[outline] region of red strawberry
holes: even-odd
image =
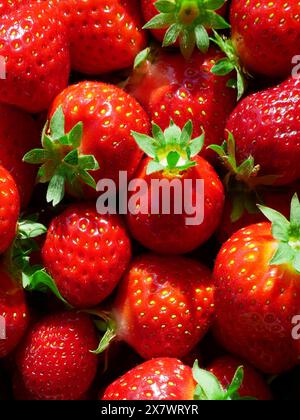
[[[295,80],[292,78],[277,87],[253,94],[241,101],[230,117],[227,126],[228,131],[232,133],[235,139],[237,148],[237,162],[240,163],[252,156],[256,164],[260,166],[260,170],[259,174],[263,176],[268,175],[277,177],[273,180],[273,185],[286,185],[300,178],[300,167],[298,163],[300,158],[300,80]]]
[[[204,128],[206,136],[205,145],[216,144],[221,144],[224,138],[224,131],[227,120],[236,103],[236,94],[232,88],[227,87],[228,77],[221,77],[213,75],[210,71],[213,66],[223,55],[213,47],[204,55],[199,52],[195,52],[189,61],[185,61],[180,54],[167,52],[160,50],[151,53],[146,60],[135,69],[126,86],[127,91],[131,94],[141,103],[148,113],[151,119],[163,129],[169,127],[170,117],[177,125],[182,126],[190,119],[194,123],[194,136],[199,136]],[[202,154],[205,158],[212,157],[212,153],[203,147]]]
[[[39,112],[48,108],[52,100],[67,84],[70,65],[68,43],[64,28],[58,18],[55,7],[49,1],[36,1],[29,4],[0,19],[0,54],[5,57],[6,67],[6,78],[0,81],[0,94],[2,101],[19,107],[31,112]]]
[[[36,172],[34,167],[23,162],[22,160],[25,153],[29,149],[38,145],[39,139],[39,134],[37,126],[34,120],[28,115],[22,111],[14,108],[8,105],[0,104],[0,164],[6,168],[11,174],[15,180],[19,191],[22,207],[25,208],[28,204],[34,185]]]
[[[209,371],[213,373],[220,381],[223,387],[227,388],[230,384],[234,375],[237,370],[239,366],[243,366],[244,374],[244,379],[237,393],[242,397],[253,397],[259,400],[271,400],[272,396],[270,390],[268,386],[261,375],[257,372],[249,365],[241,361],[230,356],[223,356],[216,360],[208,366]]]
[[[29,3],[30,0],[1,0],[0,3],[0,16],[6,15],[18,9],[22,6]]]
[[[140,355],[147,359],[160,356],[165,357],[182,357],[188,354],[201,339],[207,331],[210,325],[214,311],[214,301],[213,297],[214,287],[209,270],[198,262],[183,257],[171,258],[149,254],[140,257],[133,261],[126,276],[120,286],[113,308],[113,320],[110,324],[114,330],[117,338],[126,342]],[[103,345],[107,344],[104,336]]]
[[[53,278],[60,292],[69,303],[77,307],[88,307],[96,305],[110,295],[122,276],[130,260],[131,254],[131,248],[130,241],[119,217],[120,216],[99,216],[94,205],[82,204],[71,206],[53,220],[49,228],[46,239],[42,249],[42,257],[46,270]]]
[[[277,374],[289,369],[298,364],[300,353],[299,343],[292,338],[293,317],[299,313],[300,307],[300,277],[299,252],[300,206],[297,196],[292,199],[291,214],[291,223],[279,213],[266,207],[261,207],[262,211],[273,223],[265,223],[252,225],[237,232],[224,244],[216,260],[214,275],[217,283],[216,294],[216,335],[223,346],[231,352],[245,359],[259,369],[267,373]]]
[[[28,321],[28,310],[23,290],[18,286],[16,281],[7,271],[1,263],[0,272],[0,314],[1,318],[0,323],[1,336],[0,341],[0,358],[7,356],[8,354],[12,352],[20,341],[27,327]],[[5,333],[6,338],[3,339],[2,333]]]
[[[34,395],[36,399],[45,400],[69,400],[79,399],[89,388],[95,376],[97,367],[97,357],[90,352],[97,346],[97,336],[93,325],[89,317],[82,313],[63,312],[58,314],[51,315],[40,321],[32,328],[17,354],[17,365],[23,381],[29,395]]]
[[[132,193],[129,200],[135,208],[130,209],[127,218],[128,226],[132,236],[149,249],[161,254],[182,254],[194,250],[210,238],[217,228],[221,218],[223,208],[224,194],[222,184],[214,170],[209,163],[197,155],[203,144],[203,135],[191,141],[192,131],[192,125],[190,120],[182,130],[172,122],[169,128],[162,132],[157,125],[153,124],[153,138],[135,133],[133,135],[139,145],[152,158],[143,160],[139,169],[136,174],[138,181],[146,183],[147,189],[143,188],[139,198],[135,201]],[[166,201],[164,191],[160,189],[158,198],[153,197],[156,192],[153,182],[166,182],[169,187],[171,182],[177,186],[170,190],[169,208],[163,208]],[[204,191],[200,191],[199,184],[202,179],[204,183]],[[176,211],[176,205],[181,202],[183,207]],[[152,210],[153,206],[158,208],[156,212]],[[193,207],[189,212],[186,206]],[[194,220],[189,220],[192,213]],[[201,203],[203,199],[203,209]]]
[[[141,4],[143,13],[147,23],[144,27],[151,30],[153,34],[159,41],[163,41],[163,46],[168,46],[174,44],[179,45],[182,53],[186,58],[190,57],[196,45],[201,52],[207,52],[209,45],[209,34],[211,28],[218,29],[230,28],[228,24],[222,17],[226,11],[226,0],[222,0],[215,2],[204,2],[201,0],[169,0],[165,1],[149,0],[142,0]]]
[[[1,240],[0,249],[0,253],[3,253],[11,244],[13,240],[16,235],[17,226],[17,222],[19,217],[20,207],[20,199],[18,189],[16,184],[14,180],[6,169],[0,166],[0,234]]]
[[[99,2],[99,0],[59,0],[58,3],[59,10],[69,29],[71,44],[71,59],[73,69],[88,74],[100,74],[122,69],[132,66],[135,56],[145,47],[146,41],[145,33],[140,30],[141,26],[141,19],[138,0],[106,0],[106,2]]]
[[[127,171],[128,178],[132,177],[142,157],[142,154],[131,135],[132,130],[148,133],[149,127],[149,121],[146,114],[136,100],[117,87],[97,82],[82,82],[78,84],[70,86],[58,95],[49,111],[50,125],[49,131],[44,134],[42,143],[46,151],[42,149],[34,150],[25,156],[25,160],[30,163],[44,163],[39,173],[39,181],[44,182],[51,181],[47,198],[55,204],[59,202],[63,196],[65,183],[69,192],[74,195],[82,195],[78,181],[87,183],[95,188],[95,183],[86,170],[95,170],[98,166],[95,161],[99,162],[100,168],[94,175],[96,182],[102,178],[108,178],[118,183],[119,171]],[[95,196],[93,190],[89,188],[89,194]],[[66,132],[68,138],[66,145]]]
[[[239,0],[232,0],[230,8],[230,18],[232,38],[232,42],[243,65],[251,72],[277,78],[283,78],[289,76],[293,67],[292,58],[299,54],[300,24],[299,5],[298,0],[290,0],[288,3],[284,0],[277,0],[275,3],[268,0],[263,0],[258,3],[256,0],[251,0],[243,2]]]

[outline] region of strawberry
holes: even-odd
[[[47,272],[52,276],[57,287],[64,298],[72,305],[83,308],[95,306],[110,295],[122,276],[130,260],[131,254],[130,240],[118,215],[101,216],[97,213],[94,205],[84,204],[75,205],[69,207],[61,214],[52,220],[45,242],[42,248],[42,258]]]
[[[149,121],[146,114],[136,100],[117,87],[98,82],[82,82],[76,85],[72,85],[58,95],[51,107],[49,113],[50,123],[47,124],[42,140],[43,149],[36,149],[28,153],[25,157],[25,161],[31,163],[43,163],[38,175],[39,182],[50,182],[47,199],[55,205],[63,198],[65,184],[69,193],[76,196],[82,196],[81,185],[86,183],[94,188],[99,179],[108,178],[118,183],[119,171],[127,171],[128,178],[132,177],[142,158],[142,154],[131,135],[132,130],[148,133],[149,127]],[[94,173],[95,181],[87,171],[96,170],[100,165],[100,169]],[[85,194],[96,196],[91,187]]]
[[[173,258],[157,256],[153,254],[146,254],[135,259],[131,264],[128,271],[119,288],[112,312],[112,318],[108,323],[107,333],[103,338],[98,351],[102,351],[113,338],[125,341],[142,357],[148,359],[155,357],[182,357],[188,354],[201,339],[207,331],[211,323],[214,310],[214,301],[213,297],[214,289],[210,271],[200,263],[184,257]]]
[[[236,144],[236,159],[239,164],[251,156],[260,168],[260,176],[274,176],[273,185],[286,185],[300,178],[300,168],[298,163],[300,156],[300,142],[299,138],[300,126],[300,80],[295,80],[292,78],[277,86],[251,95],[242,100],[232,114],[227,123],[227,129],[234,136]],[[270,150],[272,153],[270,157]]]
[[[156,358],[148,361],[134,368],[108,386],[104,393],[102,400],[237,400],[248,399],[239,396],[238,390],[247,388],[242,386],[244,377],[243,369],[240,365],[236,371],[233,371],[232,382],[226,383],[227,388],[224,388],[216,376],[210,372],[199,368],[197,360],[194,364],[193,369],[185,365],[179,360],[172,358]],[[262,380],[259,375],[255,373],[258,376],[251,377],[252,382],[257,381],[258,385],[262,386],[260,382]],[[249,383],[249,372],[246,379]],[[254,390],[255,393],[259,392]]]
[[[97,344],[97,336],[92,322],[86,314],[69,312],[63,312],[49,315],[33,326],[18,352],[16,357],[18,369],[28,393],[40,400],[72,400],[79,399],[89,388],[95,376],[97,367],[97,357],[90,352]]]
[[[0,3],[0,16],[6,15],[9,14],[15,10],[18,9],[24,5],[29,3],[30,0],[1,0]]]
[[[160,50],[150,53],[144,61],[140,62],[127,83],[126,89],[131,94],[141,103],[148,113],[151,119],[163,129],[169,127],[170,117],[178,126],[183,126],[190,118],[193,122],[195,136],[199,136],[204,128],[206,135],[205,145],[216,144],[222,144],[226,122],[234,108],[236,103],[235,91],[227,86],[229,76],[224,78],[213,75],[210,71],[216,61],[222,57],[222,53],[212,48],[205,55],[197,52],[186,62],[180,54],[167,52]],[[201,153],[205,158],[211,158],[213,154],[204,147]]]
[[[296,194],[292,201],[290,223],[286,218],[276,211],[266,207],[260,207],[265,216],[273,223],[263,223],[244,228],[233,235],[223,246],[218,256],[215,264],[214,275],[216,283],[216,312],[217,318],[215,328],[216,335],[221,344],[228,350],[246,360],[257,368],[266,373],[277,374],[293,367],[299,363],[300,348],[299,343],[292,338],[293,317],[299,313],[300,306],[299,295],[299,281],[300,277],[299,254],[300,204]]]
[[[135,57],[146,45],[146,40],[145,33],[140,30],[142,26],[138,0],[106,0],[106,2],[99,2],[99,0],[59,0],[58,5],[59,11],[69,30],[71,53],[72,68],[83,73],[96,75],[123,69],[132,65]]]
[[[137,133],[132,134],[139,145],[152,159],[146,158],[142,161],[135,178],[146,183],[147,189],[142,191],[138,200],[134,201],[133,192],[130,196],[130,201],[135,208],[131,209],[127,216],[128,227],[132,236],[146,247],[158,253],[167,254],[182,254],[192,251],[208,240],[216,230],[220,221],[223,209],[224,195],[222,184],[214,170],[207,161],[197,155],[201,149],[204,139],[203,135],[191,141],[193,128],[190,120],[182,130],[171,121],[171,125],[163,132],[157,125],[153,123],[153,138]],[[170,199],[168,203],[171,207],[163,209],[165,196],[163,190],[159,190],[159,197],[152,196],[156,194],[153,182],[167,182],[167,186],[174,185],[174,191],[170,187]],[[199,184],[202,180],[204,184],[204,191],[200,191]],[[182,202],[182,207],[178,212],[177,204]],[[193,215],[192,220],[189,220],[188,213]],[[141,211],[145,206],[148,211]],[[189,212],[186,206],[191,207]],[[151,210],[156,207],[155,211]]]
[[[163,46],[169,46],[173,44],[179,45],[182,53],[186,59],[190,57],[196,45],[202,53],[206,53],[209,47],[209,38],[210,28],[219,29],[225,29],[230,27],[221,15],[224,15],[226,8],[226,0],[219,0],[211,2],[204,2],[201,0],[142,0],[141,7],[147,23],[143,28],[152,30],[153,35],[160,41],[163,41]]]
[[[67,84],[70,66],[68,43],[65,31],[57,15],[55,6],[46,1],[36,1],[23,6],[11,14],[0,18],[0,54],[5,57],[6,69],[6,78],[0,81],[0,95],[3,102],[17,106],[31,112],[39,112],[47,109],[53,99]]]
[[[22,207],[25,208],[28,204],[34,185],[36,172],[34,167],[21,161],[25,153],[30,148],[37,146],[39,141],[39,133],[38,128],[34,120],[28,115],[22,111],[8,105],[0,104],[0,164],[6,168],[11,174],[16,182],[19,191]]]
[[[16,184],[14,180],[6,169],[0,166],[0,230],[1,242],[0,249],[0,253],[3,253],[11,244],[13,240],[16,235],[17,226],[17,222],[19,217],[20,207],[20,199],[18,189]]]
[[[3,358],[13,351],[23,336],[27,327],[28,321],[28,310],[23,290],[17,285],[17,281],[8,272],[1,262],[0,271],[0,309],[1,323],[1,333],[5,333],[6,338],[4,340],[1,334],[0,345],[0,358]],[[5,324],[2,323],[3,319]]]
[[[227,388],[230,384],[234,375],[237,370],[239,366],[243,366],[244,374],[244,378],[242,383],[238,391],[239,397],[246,397],[250,396],[255,398],[258,400],[271,400],[272,398],[271,392],[268,386],[262,376],[254,369],[249,365],[231,356],[224,356],[215,360],[208,366],[208,370],[216,376],[220,381],[223,387]]]

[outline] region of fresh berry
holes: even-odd
[[[97,305],[110,295],[126,270],[131,256],[131,248],[130,241],[119,216],[102,216],[97,213],[95,205],[83,204],[71,206],[51,222],[42,251],[42,257],[46,270],[53,278],[55,283],[63,297],[74,306],[84,308]]]
[[[223,387],[227,388],[230,384],[234,375],[237,370],[239,366],[243,366],[244,374],[244,378],[242,383],[238,391],[239,397],[250,397],[254,398],[258,400],[271,400],[272,398],[271,392],[268,386],[262,376],[249,365],[233,357],[229,356],[224,356],[212,362],[208,368],[220,381]]]
[[[132,177],[138,166],[143,155],[133,138],[131,134],[132,130],[148,133],[150,123],[146,114],[136,100],[117,87],[98,82],[82,82],[76,85],[72,85],[58,95],[51,107],[49,113],[50,125],[44,134],[42,142],[43,146],[46,150],[40,149],[34,150],[25,156],[25,160],[30,163],[43,163],[39,173],[40,182],[50,182],[47,199],[56,205],[63,197],[65,184],[69,193],[76,196],[82,196],[81,185],[86,183],[94,188],[99,179],[106,178],[113,180],[118,185],[119,171],[127,171],[128,180]],[[90,188],[83,193],[95,197],[95,192]],[[99,170],[93,173],[94,179],[89,175],[88,170],[95,170],[100,166]],[[64,133],[68,133],[68,141]],[[99,164],[95,166],[95,160]]]
[[[89,388],[95,376],[97,367],[97,356],[90,352],[97,346],[97,336],[92,322],[87,315],[80,313],[65,312],[51,315],[40,321],[30,330],[17,355],[17,366],[25,386],[29,394],[34,395],[37,400],[72,400],[79,399]]]
[[[47,109],[53,99],[67,84],[69,76],[70,61],[67,34],[57,15],[56,8],[49,1],[36,1],[24,6],[10,14],[0,19],[0,50],[1,56],[5,57],[6,78],[0,81],[0,95],[3,102],[17,106],[31,112],[39,112]]]
[[[30,199],[35,182],[36,171],[34,167],[23,162],[22,160],[24,155],[29,149],[37,146],[39,142],[39,133],[38,128],[34,120],[28,115],[22,111],[8,105],[0,104],[0,164],[8,170],[13,177],[19,190],[22,208],[26,207]]]
[[[16,10],[17,10],[23,6],[23,5],[28,4],[30,0],[1,0],[0,3],[0,16],[6,15],[11,13]]]
[[[0,314],[1,318],[0,327],[1,336],[0,343],[0,358],[3,358],[12,352],[18,344],[23,336],[26,330],[28,322],[28,308],[25,299],[24,292],[20,286],[18,286],[17,281],[7,271],[2,262],[1,264],[0,271]],[[2,339],[4,335],[6,338]]]
[[[117,339],[127,342],[139,354],[144,358],[163,357],[181,357],[187,355],[206,333],[211,323],[214,311],[214,287],[210,271],[200,263],[184,257],[171,258],[149,254],[137,258],[132,263],[127,274],[121,284],[113,308],[113,321]]]
[[[192,251],[208,240],[213,234],[217,228],[221,219],[224,199],[224,193],[222,184],[215,171],[209,163],[201,157],[197,156],[203,144],[204,135],[191,141],[192,133],[192,125],[190,120],[182,130],[172,122],[169,128],[163,132],[157,125],[153,124],[153,138],[136,133],[132,133],[139,145],[152,159],[145,158],[135,175],[136,179],[146,182],[147,188],[142,190],[138,200],[134,202],[136,207],[130,210],[127,216],[128,227],[133,237],[146,247],[158,253],[165,254],[182,254]],[[164,209],[164,191],[157,194],[154,186],[159,182],[165,182],[169,187],[172,182],[175,187],[170,189],[170,209]],[[177,203],[182,203],[182,209],[176,210]],[[142,211],[146,204],[150,212]],[[201,190],[199,182],[203,183],[204,191]],[[156,206],[157,212],[151,210]],[[130,197],[132,201],[134,192]]]
[[[213,47],[205,54],[196,51],[191,58],[186,62],[179,53],[166,52],[161,50],[150,52],[149,56],[137,66],[127,83],[126,90],[138,100],[149,114],[151,120],[164,129],[169,126],[170,118],[181,127],[189,120],[193,121],[195,137],[201,135],[202,127],[205,131],[205,146],[212,144],[221,144],[224,139],[224,130],[228,119],[236,104],[236,95],[234,90],[227,86],[230,76],[222,77],[214,75],[210,71],[215,63],[223,57],[222,53]],[[204,147],[200,154],[206,158],[212,158],[213,154]]]
[[[6,169],[0,166],[0,234],[1,240],[0,249],[0,253],[4,253],[11,244],[13,240],[16,235],[17,226],[17,222],[19,217],[20,207],[20,199],[18,189],[16,184],[14,180]]]
[[[58,7],[62,17],[69,29],[72,68],[83,73],[97,75],[123,69],[132,66],[136,55],[145,47],[146,41],[145,32],[141,31],[142,22],[139,9],[139,0],[106,0],[104,3],[97,0],[58,0]]]
[[[300,294],[299,286],[300,270],[299,248],[300,206],[297,196],[293,197],[291,208],[291,218],[290,222],[278,212],[265,207],[261,207],[262,211],[272,222],[253,225],[242,229],[233,235],[223,246],[216,260],[214,274],[216,285],[216,322],[215,329],[216,335],[221,343],[226,349],[244,359],[263,372],[277,374],[289,369],[298,364],[300,347],[298,342],[292,338],[293,318],[299,312],[300,304],[299,298]]]

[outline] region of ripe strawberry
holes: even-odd
[[[83,82],[70,86],[58,95],[51,107],[49,114],[50,124],[44,134],[42,142],[44,149],[37,149],[30,152],[25,156],[25,161],[32,163],[43,163],[38,178],[40,182],[50,182],[47,199],[55,205],[63,198],[65,184],[69,193],[76,196],[82,195],[81,187],[82,183],[86,183],[94,188],[100,178],[110,178],[118,184],[119,171],[127,171],[128,178],[132,177],[142,157],[142,154],[131,135],[132,130],[148,133],[149,127],[149,121],[146,114],[136,100],[117,87],[98,82]],[[89,175],[88,170],[96,170],[98,166],[95,160],[99,163],[100,168],[94,175],[96,182]],[[91,188],[84,194],[95,195]]]
[[[182,130],[172,122],[169,128],[162,132],[158,126],[153,123],[153,138],[136,133],[133,133],[134,138],[143,150],[151,157],[143,160],[135,176],[139,181],[146,183],[147,188],[142,190],[136,201],[133,192],[130,197],[130,202],[133,207],[127,215],[127,223],[132,236],[146,247],[158,253],[167,254],[182,254],[194,250],[210,238],[217,228],[221,218],[223,208],[224,194],[222,184],[214,170],[209,163],[197,155],[203,146],[204,135],[191,141],[192,131],[192,125],[190,120]],[[174,188],[170,188],[170,200],[166,203],[164,190],[160,188],[159,197],[155,197],[154,182],[164,182],[169,186],[173,184]],[[182,207],[178,212],[177,204],[182,202]],[[204,190],[198,187],[203,180]],[[192,216],[192,220],[188,219]]]
[[[272,398],[271,392],[268,386],[262,376],[249,365],[231,356],[224,356],[212,362],[208,368],[210,372],[214,374],[220,381],[223,387],[227,388],[230,384],[234,375],[237,370],[239,366],[243,366],[244,374],[244,378],[242,383],[238,391],[239,397],[248,397],[250,396],[258,400],[271,400]]]
[[[19,217],[20,209],[20,199],[18,189],[16,184],[14,180],[6,169],[0,166],[0,234],[1,240],[0,249],[0,253],[3,253],[11,244],[16,234],[17,226],[17,222]]]
[[[18,286],[16,281],[7,271],[1,262],[0,271],[0,314],[1,318],[0,327],[1,332],[0,347],[0,358],[3,358],[13,351],[21,339],[27,327],[28,321],[28,310],[23,290]],[[3,333],[5,333],[6,339],[3,339]],[[6,323],[3,326],[3,321]]]
[[[110,341],[114,334],[118,339],[126,342],[142,357],[148,359],[155,357],[182,357],[188,354],[201,339],[207,331],[210,325],[214,311],[214,302],[213,298],[214,288],[210,271],[198,262],[182,257],[177,257],[176,259],[149,254],[139,257],[133,261],[127,274],[121,284],[112,310],[113,319],[109,324],[112,333]],[[107,345],[105,335],[100,346],[102,350]]]
[[[201,0],[169,0],[165,1],[149,0],[142,0],[141,5],[144,16],[147,24],[143,27],[152,30],[153,35],[160,41],[163,41],[163,46],[169,46],[173,44],[179,45],[182,53],[186,59],[190,57],[196,45],[202,53],[208,52],[209,44],[209,34],[211,28],[218,29],[225,29],[230,27],[222,16],[226,11],[226,0],[220,0],[216,2],[204,2]]]
[[[6,168],[11,174],[16,182],[19,192],[21,200],[21,204],[24,209],[27,206],[34,186],[35,180],[36,172],[34,167],[23,162],[22,161],[24,154],[29,149],[38,145],[39,139],[39,132],[35,121],[28,115],[22,111],[8,105],[0,104],[0,164]]]
[[[237,148],[236,153],[236,157],[238,164],[252,156],[256,164],[260,166],[260,170],[259,174],[263,176],[267,175],[276,177],[273,181],[273,185],[286,185],[300,178],[300,167],[298,163],[300,158],[300,80],[290,79],[276,87],[268,89],[264,91],[252,94],[239,103],[229,119],[227,126],[228,131],[232,133],[235,139]]]
[[[97,344],[97,336],[93,325],[89,317],[82,313],[63,312],[51,315],[40,321],[30,330],[17,355],[17,366],[28,393],[41,400],[69,400],[79,399],[89,388],[95,376],[97,367],[97,357],[89,351],[94,349]]]
[[[30,0],[1,0],[0,3],[0,16],[6,15],[18,9],[22,6],[29,3]]]
[[[70,66],[68,43],[65,31],[57,15],[55,6],[47,1],[36,1],[29,4],[0,19],[0,54],[5,57],[6,69],[6,78],[0,81],[0,95],[3,102],[17,106],[31,112],[39,112],[47,109],[53,99],[67,84]]]
[[[129,239],[119,216],[99,216],[94,205],[81,204],[71,206],[53,220],[49,228],[45,242],[42,249],[42,257],[46,270],[53,278],[55,283],[63,297],[74,306],[84,308],[94,306],[98,304],[111,294],[127,267],[131,256],[131,247]]]
[[[146,41],[145,32],[140,30],[142,25],[138,1],[136,0],[108,0],[104,3],[97,0],[58,0],[58,7],[62,17],[69,28],[72,68],[83,73],[96,75],[126,68],[132,66],[135,56],[145,47]]]
[[[214,64],[223,56],[221,52],[212,47],[205,55],[197,52],[186,62],[180,54],[167,52],[160,50],[152,52],[134,71],[127,83],[126,90],[137,99],[148,113],[151,119],[163,129],[169,127],[170,117],[177,125],[182,126],[190,119],[194,123],[194,136],[199,136],[204,128],[206,136],[205,145],[216,144],[221,144],[224,138],[224,131],[227,120],[236,103],[235,91],[227,86],[229,77],[221,77],[213,75],[210,71]],[[204,147],[201,153],[205,158],[210,158],[214,155]]]
[[[280,373],[293,367],[299,363],[300,348],[299,344],[292,336],[292,318],[299,313],[300,280],[299,250],[300,206],[298,198],[294,196],[291,207],[291,223],[279,213],[266,207],[261,207],[262,211],[272,222],[253,225],[242,229],[233,235],[223,246],[217,258],[214,273],[217,284],[216,291],[216,335],[223,346],[234,354],[244,358],[253,365],[264,372],[274,374]]]

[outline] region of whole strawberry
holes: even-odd
[[[252,397],[258,400],[271,400],[272,396],[271,392],[267,384],[261,374],[256,371],[249,365],[231,356],[224,356],[215,360],[208,366],[208,370],[214,374],[220,381],[223,387],[227,388],[230,384],[239,366],[243,366],[244,374],[243,381],[238,391],[239,397]]]
[[[2,102],[18,106],[30,112],[39,112],[47,109],[53,99],[67,84],[69,76],[70,62],[67,36],[64,27],[58,18],[55,6],[47,1],[35,1],[25,5],[12,13],[0,19],[0,54],[5,57],[6,78],[0,81],[0,94]]]
[[[212,74],[211,70],[215,63],[223,57],[222,53],[213,47],[205,54],[196,51],[188,61],[184,60],[181,54],[158,50],[150,52],[147,58],[136,67],[126,85],[126,90],[138,100],[149,114],[151,120],[165,130],[169,125],[171,117],[180,128],[190,119],[194,124],[194,136],[200,136],[203,128],[205,132],[205,145],[216,144],[221,144],[224,138],[224,130],[228,119],[236,104],[236,95],[233,89],[227,86],[230,76],[220,77]],[[214,155],[204,147],[201,152],[202,157],[211,159]]]
[[[170,127],[163,132],[157,125],[153,124],[153,138],[136,133],[132,133],[139,146],[151,157],[144,159],[135,175],[136,180],[146,186],[139,194],[139,198],[135,200],[135,192],[129,196],[129,211],[127,215],[127,222],[131,235],[142,244],[153,251],[162,254],[182,254],[192,251],[204,243],[213,235],[219,224],[223,210],[224,194],[223,186],[217,174],[211,165],[198,155],[204,140],[204,135],[192,140],[191,141],[193,128],[190,120],[182,130],[171,121]],[[157,186],[163,186],[167,187],[158,191]]]
[[[129,180],[133,175],[139,164],[143,154],[135,142],[131,134],[132,130],[148,133],[150,124],[147,115],[137,101],[118,87],[98,82],[83,82],[70,86],[59,94],[51,106],[49,113],[50,122],[46,127],[42,140],[43,149],[32,150],[25,157],[25,161],[31,163],[42,163],[38,176],[39,182],[50,182],[47,199],[55,205],[63,198],[65,187],[72,195],[84,197],[88,194],[95,198],[95,191],[91,188],[81,191],[84,183],[95,188],[99,179],[106,178],[112,180],[118,185],[120,171],[126,171]],[[95,171],[92,178],[90,172],[91,170]]]
[[[90,352],[97,346],[97,336],[92,322],[88,316],[82,313],[64,312],[53,315],[49,315],[37,323],[30,331],[17,354],[17,366],[28,393],[40,400],[72,400],[79,399],[89,388],[95,376],[97,367],[97,357]]]
[[[265,207],[261,207],[262,211],[272,222],[253,225],[242,229],[233,235],[223,246],[217,258],[214,273],[216,283],[216,313],[217,317],[215,328],[216,335],[223,346],[231,352],[245,359],[257,368],[266,373],[277,374],[296,366],[299,361],[299,342],[292,337],[293,319],[299,312],[300,307],[299,292],[300,267],[299,262],[299,232],[300,204],[296,194],[292,201],[290,222],[278,212]]]
[[[145,32],[141,31],[142,23],[139,8],[139,0],[108,0],[105,2],[99,2],[99,0],[58,0],[58,6],[61,16],[69,30],[72,68],[83,73],[97,75],[123,69],[132,66],[136,55],[145,47],[146,41]]]
[[[121,284],[112,311],[112,320],[107,324],[113,335],[118,339],[126,342],[142,357],[148,359],[155,357],[181,357],[187,355],[206,333],[211,323],[214,310],[214,301],[213,297],[214,287],[209,270],[198,262],[182,257],[173,258],[157,256],[153,254],[148,254],[135,259],[130,266],[127,274]],[[99,350],[103,351],[107,344],[107,334],[103,339]]]
[[[19,287],[16,280],[8,272],[1,262],[0,271],[0,315],[1,319],[0,324],[0,358],[5,357],[13,351],[20,341],[26,330],[28,322],[28,310],[23,289]]]
[[[16,235],[17,226],[17,222],[19,217],[20,209],[20,199],[18,189],[16,184],[14,180],[6,169],[0,166],[0,234],[1,240],[0,249],[0,253],[3,253],[11,244],[13,240]]]
[[[45,242],[42,248],[42,260],[47,271],[53,278],[55,283],[63,297],[74,306],[84,308],[97,305],[110,295],[127,268],[131,255],[131,247],[129,238],[119,216],[101,216],[97,212],[94,204],[72,205],[53,220],[49,228]]]
[[[35,182],[36,171],[34,167],[23,162],[22,160],[24,155],[29,149],[37,146],[39,142],[39,131],[36,123],[28,114],[9,105],[0,104],[0,164],[8,170],[16,182],[20,196],[22,208],[25,208],[28,204]]]
[[[238,164],[252,156],[256,165],[260,166],[259,176],[273,176],[273,185],[286,185],[300,178],[300,168],[298,163],[300,156],[300,80],[290,79],[277,86],[251,95],[241,101],[230,117],[227,124],[227,130],[232,133],[236,143],[236,156]]]

